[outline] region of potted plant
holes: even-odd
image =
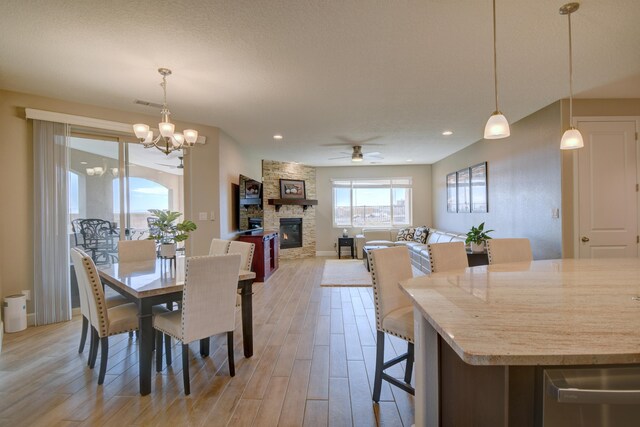
[[[467,237],[465,243],[470,245],[472,253],[481,253],[485,251],[485,242],[492,238],[487,234],[495,230],[484,230],[485,223],[483,221],[478,227],[472,226],[470,231],[467,233]]]
[[[183,213],[168,210],[150,209],[149,211],[154,219],[151,226],[149,239],[153,239],[160,244],[160,257],[171,258],[175,256],[177,243],[182,242],[188,239],[189,233],[197,229],[196,224],[188,219],[181,222],[176,222]]]

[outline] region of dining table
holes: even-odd
[[[160,258],[147,261],[114,263],[98,267],[98,271],[103,284],[113,289],[133,302],[137,304],[139,316],[139,386],[141,395],[148,395],[151,391],[152,362],[154,345],[152,307],[158,305],[167,304],[171,305],[182,300],[182,293],[185,282],[186,258],[182,256],[178,256],[173,265],[166,260]],[[256,276],[254,272],[244,270],[240,270],[238,278],[238,287],[241,298],[241,312],[244,355],[249,359],[253,354],[252,285]],[[208,347],[209,343],[206,339],[200,341],[201,347],[200,351],[203,356],[208,355]]]

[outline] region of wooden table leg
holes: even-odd
[[[253,355],[253,336],[252,313],[252,287],[253,279],[239,282],[241,293],[241,304],[242,320],[243,342],[244,354],[247,359]]]
[[[140,342],[139,349],[139,386],[141,395],[148,395],[151,391],[151,385],[153,345],[152,307],[148,300],[142,299],[139,302],[139,338]]]

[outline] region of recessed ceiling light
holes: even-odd
[[[412,162],[414,160],[410,159],[405,160],[408,162]]]
[[[273,137],[273,139],[278,140],[282,140],[283,138],[284,137],[280,134],[275,134]]]
[[[448,131],[443,131],[442,134],[444,136],[449,136],[453,134],[453,131],[447,130]]]
[[[89,164],[85,161],[81,161],[80,164],[85,165]]]

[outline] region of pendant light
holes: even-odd
[[[494,64],[494,83],[495,105],[495,110],[488,120],[485,127],[484,134],[484,139],[498,139],[505,138],[510,136],[510,131],[509,124],[505,116],[499,111],[498,104],[498,89],[497,66],[496,39],[496,5],[495,0],[493,0],[493,42]]]
[[[559,10],[559,14],[568,16],[569,52],[569,87],[570,91],[569,96],[569,129],[564,132],[561,141],[560,149],[564,150],[582,148],[584,144],[582,136],[578,129],[573,126],[573,117],[572,108],[573,92],[572,85],[573,81],[572,52],[571,14],[579,9],[580,4],[576,2],[564,4]]]

